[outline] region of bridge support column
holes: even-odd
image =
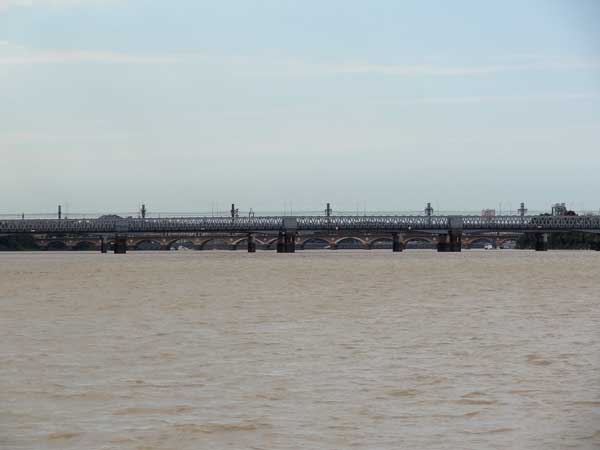
[[[107,252],[108,249],[104,237],[101,237],[100,240],[100,250],[102,254],[108,253]]]
[[[114,253],[117,254],[126,254],[127,250],[127,236],[119,235],[115,237],[114,248]]]
[[[393,233],[392,236],[392,241],[393,239],[392,246],[392,251],[395,252],[401,252],[403,251],[402,244],[399,233]]]
[[[548,233],[538,233],[537,235],[536,233],[535,246],[535,250],[538,251],[547,251],[548,249]]]
[[[438,252],[461,252],[462,248],[463,219],[461,216],[460,216],[448,216],[448,221],[449,229],[447,234],[441,235],[438,238]]]
[[[452,229],[448,235],[449,245],[449,251],[452,252],[461,252],[462,250],[462,231],[453,230]]]
[[[295,253],[296,245],[296,233],[288,231],[284,232],[282,230],[279,234],[277,244],[277,253]]]
[[[285,236],[283,232],[281,231],[280,230],[277,241],[277,245],[276,250],[277,248],[277,253],[284,253],[285,251]]]
[[[254,234],[249,234],[248,237],[247,241],[248,243],[248,251],[249,253],[253,253],[256,252],[256,242]]]
[[[284,217],[281,229],[280,228],[277,244],[277,253],[294,253],[296,248],[296,232],[298,228],[297,217]]]
[[[285,235],[285,253],[295,253],[296,243],[296,233],[294,232],[286,232]]]
[[[443,234],[438,236],[438,240],[437,249],[438,252],[461,252],[462,248],[462,232],[453,231],[449,231],[448,234]]]
[[[449,248],[448,241],[448,235],[446,234],[439,234],[437,240],[437,251],[440,252],[448,252],[448,246]]]

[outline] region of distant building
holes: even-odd
[[[492,218],[496,216],[496,211],[493,209],[483,209],[481,213],[482,217]]]
[[[562,216],[567,215],[568,210],[565,203],[555,203],[552,208],[552,215],[555,216]]]

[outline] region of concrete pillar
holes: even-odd
[[[449,250],[448,238],[448,234],[440,234],[439,236],[438,234],[437,245],[437,251],[440,252],[448,252]]]
[[[402,252],[403,248],[402,247],[402,243],[400,239],[400,235],[397,233],[393,233],[392,235],[393,243],[392,248],[393,252]]]
[[[536,236],[535,245],[535,250],[538,251],[547,251],[548,249],[548,233],[539,233],[534,236]]]
[[[296,245],[296,232],[288,231],[284,232],[282,230],[279,234],[277,244],[277,253],[295,253]]]
[[[115,238],[114,249],[114,253],[117,254],[126,254],[127,250],[127,236],[121,236],[116,236]]]
[[[459,216],[449,216],[448,221],[449,229],[447,234],[440,235],[438,239],[438,252],[461,252],[462,248],[463,217]]]
[[[462,232],[458,231],[449,231],[448,234],[442,234],[438,236],[438,240],[437,249],[438,252],[461,252],[462,248]]]
[[[296,236],[296,232],[289,232],[289,231],[285,233],[285,253],[295,253]]]
[[[283,232],[281,231],[280,231],[278,236],[277,245],[277,253],[284,253],[286,248],[285,243],[285,236]]]
[[[247,239],[248,245],[248,251],[249,253],[253,253],[256,252],[256,242],[255,237],[253,234],[249,234]]]
[[[108,247],[105,241],[104,237],[101,237],[100,240],[100,249],[103,254],[107,253]]]
[[[456,230],[451,230],[448,235],[449,246],[449,250],[447,251],[454,252],[461,252],[462,250],[462,231]]]

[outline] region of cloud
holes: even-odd
[[[0,41],[0,65],[22,65],[82,63],[131,64],[168,64],[201,62],[222,67],[234,68],[237,73],[249,76],[269,76],[314,77],[345,74],[399,77],[483,77],[511,73],[541,71],[600,71],[600,60],[596,60],[548,58],[544,59],[532,57],[530,61],[498,64],[460,65],[455,66],[415,64],[386,64],[343,62],[316,62],[301,60],[290,60],[244,57],[228,57],[196,53],[131,53],[112,51],[66,50],[38,50],[4,41]],[[85,0],[55,0],[55,1],[74,4]],[[24,2],[36,0],[20,0]]]
[[[200,54],[138,54],[107,51],[63,50],[33,50],[27,47],[14,45],[6,41],[0,41],[0,66],[13,65],[28,65],[51,64],[78,63],[132,64],[170,64],[184,62],[200,58]]]
[[[482,77],[498,75],[506,73],[543,72],[564,71],[595,71],[600,70],[600,60],[557,58],[538,58],[532,57],[528,61],[510,62],[499,64],[460,65],[406,64],[381,64],[366,62],[318,62],[298,60],[256,60],[240,58],[232,58],[221,60],[225,64],[236,65],[241,72],[250,75],[283,75],[293,77],[313,77],[347,74],[359,76],[383,76],[404,78],[417,77]]]
[[[549,71],[578,70],[600,70],[600,61],[562,60],[547,60],[533,61],[526,63],[522,63],[495,65],[463,66],[406,65],[364,64],[352,64],[344,63],[332,65],[329,69],[337,73],[360,74],[371,74],[389,76],[409,77],[420,76],[456,77],[465,76],[484,76],[512,72]]]
[[[479,96],[434,97],[410,98],[405,99],[387,100],[375,103],[378,105],[384,106],[388,105],[393,106],[427,105],[428,104],[437,105],[472,104],[506,102],[524,102],[567,101],[592,100],[600,100],[600,92],[593,92],[565,93],[559,92],[557,93],[537,94],[525,95],[501,95]]]
[[[142,55],[111,52],[71,51],[49,51],[23,55],[5,56],[0,56],[0,65],[20,65],[53,64],[83,62],[94,63],[125,64],[165,64],[182,62],[188,59],[181,56],[159,55]]]

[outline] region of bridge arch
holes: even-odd
[[[355,237],[344,237],[337,240],[335,244],[336,249],[361,249],[368,248],[367,243],[363,240],[359,238]]]
[[[230,244],[226,239],[220,238],[210,238],[203,242],[198,246],[199,250],[228,250],[231,248]]]
[[[67,244],[63,241],[54,240],[49,242],[48,243],[45,248],[45,250],[50,251],[63,251],[68,249],[68,248]]]
[[[310,250],[325,249],[330,248],[331,245],[330,242],[323,238],[315,237],[310,237],[305,239],[299,243],[299,248],[303,250]]]
[[[159,241],[152,239],[145,239],[137,241],[133,244],[133,246],[135,250],[144,251],[152,251],[161,250],[162,248],[161,244]]]
[[[240,250],[247,249],[248,241],[248,237],[242,237],[232,242],[230,246],[232,250]],[[265,244],[266,243],[262,241],[255,238],[255,242],[256,246],[258,249],[262,249]]]
[[[431,238],[418,236],[414,237],[407,238],[404,242],[404,247],[407,249],[433,249],[435,246],[435,241]]]
[[[184,238],[180,238],[182,239],[173,240],[167,243],[167,244],[166,248],[170,250],[177,250],[180,248],[178,247],[183,247],[189,250],[191,250],[195,248],[193,241],[189,239]]]
[[[476,237],[469,241],[468,242],[469,247],[477,249],[478,248],[483,248],[487,245],[491,245],[495,247],[496,243],[496,239],[491,237]]]
[[[98,248],[98,244],[95,242],[85,240],[79,242],[73,246],[73,250],[80,251],[90,251],[95,250]]]
[[[498,244],[500,248],[505,249],[516,249],[518,245],[518,240],[515,238],[505,238],[507,239],[500,240]]]
[[[233,250],[237,250],[241,248],[247,247],[248,243],[248,239],[247,237],[243,237],[232,242],[231,245],[231,249]],[[258,241],[257,244],[258,246]]]
[[[269,240],[264,243],[266,249],[271,250],[272,250],[276,249],[278,240],[278,238],[274,238]]]
[[[391,249],[393,244],[393,239],[390,237],[380,237],[374,239],[368,243],[368,247],[370,250],[379,248],[384,249]]]

